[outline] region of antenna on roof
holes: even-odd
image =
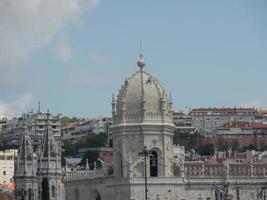
[[[41,107],[40,103],[40,99],[38,102],[38,113],[42,112],[40,110]]]

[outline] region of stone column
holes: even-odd
[[[254,168],[253,164],[250,164],[250,174],[252,178],[254,175]]]

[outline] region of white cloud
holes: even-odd
[[[21,113],[26,111],[29,105],[32,101],[33,100],[33,96],[29,94],[24,94],[26,95],[23,95],[13,102],[12,103],[8,103],[1,101],[0,102],[0,118],[5,117],[12,117],[20,115]]]
[[[267,106],[267,102],[266,99],[262,98],[258,98],[260,99],[256,99],[246,102],[247,103],[242,103],[241,106],[244,107],[249,107],[262,108]]]
[[[72,18],[78,18],[82,13],[84,9],[92,8],[98,5],[99,0],[25,0],[21,1],[15,0],[0,0],[0,7],[0,56],[1,60],[4,59],[7,61],[19,59],[24,59],[28,57],[30,52],[37,48],[50,42],[58,31]]]
[[[54,43],[55,36],[62,32],[61,30],[72,20],[78,20],[83,13],[97,6],[100,0],[0,0],[0,77],[0,83],[5,83],[7,78],[12,84],[6,84],[6,88],[11,88],[13,84],[19,85],[21,84],[20,79],[15,79],[16,76],[22,76],[22,72],[20,71],[18,66],[25,61],[29,60],[31,53],[47,45],[53,41]],[[72,55],[71,47],[62,47],[60,55],[65,59]],[[8,77],[4,76],[5,71],[8,71]],[[28,74],[33,75],[33,73],[28,69]]]
[[[56,51],[57,56],[61,59],[61,60],[66,61],[70,59],[71,59],[72,55],[72,47],[69,45],[65,45],[58,47]]]

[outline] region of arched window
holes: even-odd
[[[28,189],[28,199],[31,200],[32,198],[32,190],[30,189]]]
[[[152,151],[151,153],[152,155],[150,157],[150,176],[153,177],[157,177],[158,175],[158,156],[156,152],[157,151]]]
[[[79,190],[77,189],[75,189],[75,200],[79,200]]]
[[[99,193],[98,192],[96,199],[97,200],[101,200],[101,197]]]
[[[52,189],[52,196],[54,199],[55,195],[55,186],[53,184]]]
[[[118,168],[116,169],[118,169],[118,173],[117,174],[122,177],[123,177],[123,161],[121,152],[118,152],[117,155]]]
[[[95,189],[94,191],[93,189],[93,200],[101,200],[102,199],[99,191]]]

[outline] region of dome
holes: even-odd
[[[165,91],[158,80],[150,74],[143,70],[145,64],[142,57],[140,57],[141,61],[138,61],[138,65],[140,69],[125,81],[118,93],[117,99],[113,98],[113,115],[115,123],[128,123],[168,121],[171,120],[172,106],[171,99],[168,98]]]

